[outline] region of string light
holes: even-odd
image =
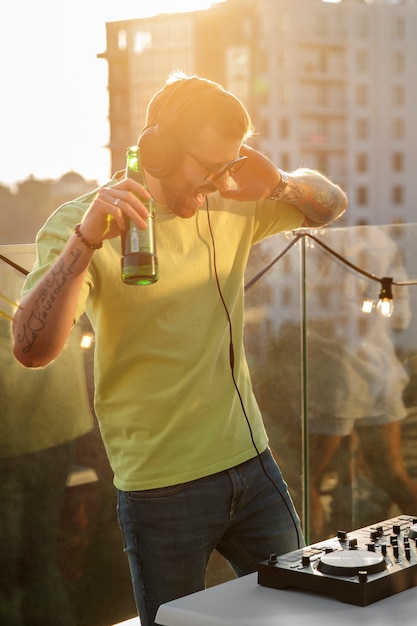
[[[362,304],[361,311],[365,314],[370,314],[372,311],[374,307],[374,301],[370,299],[365,299]]]
[[[91,333],[84,333],[81,339],[81,343],[80,344],[81,348],[86,349],[86,350],[90,348],[91,348],[92,345],[94,341],[94,335]]]
[[[379,299],[377,305],[377,310],[380,315],[387,318],[391,317],[394,309],[392,288],[393,280],[391,277],[382,277],[381,280],[381,290],[379,294]]]
[[[302,238],[307,238],[312,240],[325,250],[344,264],[352,269],[357,273],[381,284],[381,289],[376,309],[380,315],[387,318],[392,316],[394,309],[392,285],[400,286],[411,285],[417,285],[417,280],[395,282],[392,277],[384,277],[380,278],[373,274],[359,267],[338,253],[310,232],[304,231],[294,231],[294,238],[278,256],[274,259],[245,285],[245,292],[253,285],[283,256],[288,252],[290,248]],[[374,307],[374,301],[367,298],[362,302],[362,312],[365,314],[370,314]]]
[[[379,294],[379,299],[376,308],[379,314],[384,317],[391,317],[393,313],[394,309],[392,286],[417,285],[417,280],[395,282],[392,277],[384,277],[380,278],[373,274],[357,266],[328,246],[317,237],[310,232],[304,231],[295,231],[293,240],[287,245],[285,249],[245,285],[245,292],[251,287],[281,258],[302,238],[307,238],[315,242],[333,256],[359,274],[377,282],[381,283],[381,290]],[[16,269],[26,276],[29,272],[8,258],[0,254],[0,259]],[[362,307],[362,311],[365,315],[371,313],[374,307],[374,301],[368,298],[363,301]],[[87,333],[83,336],[82,347],[87,349],[91,346],[94,339],[93,335]],[[21,308],[19,305],[11,301],[4,295],[0,293],[0,298],[12,304],[17,307]],[[11,318],[8,314],[0,310],[0,317]]]

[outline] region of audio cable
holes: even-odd
[[[234,366],[233,330],[231,317],[221,289],[217,268],[216,246],[213,233],[207,195],[206,198],[206,207],[207,219],[211,240],[213,252],[213,264],[216,283],[217,288],[222,305],[226,314],[229,331],[229,360],[233,384],[237,394],[245,420],[247,424],[252,444],[255,450],[263,471],[268,480],[271,482],[284,504],[291,518],[297,537],[297,546],[299,550],[301,546],[299,533],[297,523],[286,499],[273,478],[266,469],[261,455],[255,441],[252,429],[240,390],[236,380]]]

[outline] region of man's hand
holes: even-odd
[[[141,198],[145,201],[151,197],[149,192],[137,182],[130,178],[125,178],[113,186],[103,188],[97,193],[92,203],[84,215],[81,226],[82,235],[89,243],[95,243],[118,236],[126,227],[126,219],[131,219],[142,229],[146,228],[146,220],[148,216],[148,211]]]
[[[240,154],[248,157],[244,165],[232,177],[238,188],[219,191],[223,197],[243,201],[256,201],[269,196],[280,182],[280,175],[276,166],[264,155],[258,151],[246,145],[241,145]]]
[[[320,172],[306,168],[300,168],[288,174],[288,183],[285,187],[279,200],[296,206],[305,216],[303,227],[320,227],[332,222],[342,215],[347,205],[347,197],[340,187],[332,182]],[[237,186],[235,189],[219,189],[220,194],[224,197],[241,201],[255,201],[269,197],[280,182],[281,176],[277,167],[264,155],[243,144],[239,153],[248,157],[246,163],[232,176]]]

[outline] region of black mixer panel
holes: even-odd
[[[351,532],[339,531],[336,537],[279,556],[272,554],[269,559],[258,565],[258,583],[263,586],[279,589],[292,588],[328,595],[346,603],[364,606],[400,592],[417,585],[417,517],[401,515]]]

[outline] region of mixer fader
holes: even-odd
[[[417,516],[401,515],[351,532],[339,531],[336,537],[279,556],[272,554],[269,559],[258,565],[258,581],[260,585],[279,589],[292,588],[329,595],[343,602],[360,606],[367,605],[417,585]]]

